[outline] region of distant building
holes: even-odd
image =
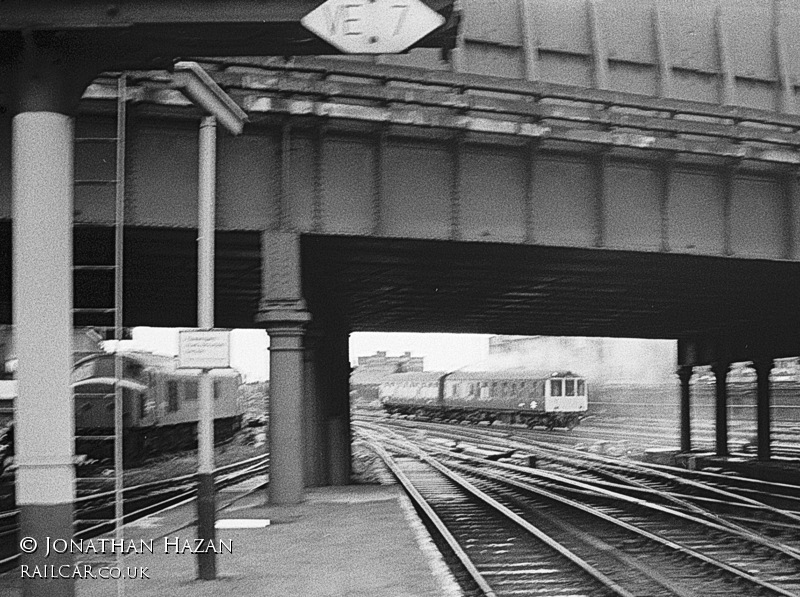
[[[378,388],[380,384],[388,375],[398,373],[424,372],[424,357],[412,357],[410,351],[398,356],[387,356],[386,351],[378,351],[374,355],[358,357],[358,365],[353,371],[350,378],[351,398],[370,402],[378,399]]]
[[[358,357],[358,367],[365,370],[376,371],[386,371],[391,373],[408,372],[420,372],[424,371],[424,357],[412,357],[410,352],[405,352],[402,356],[391,357],[384,351],[378,351],[374,355]]]

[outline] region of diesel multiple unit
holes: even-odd
[[[544,426],[550,429],[557,427],[573,428],[587,412],[587,387],[583,378],[570,372],[537,372],[523,368],[492,371],[471,371],[461,370],[449,373],[433,372],[392,374],[386,377],[379,387],[379,395],[384,408],[390,414],[400,414],[440,420],[479,422],[485,421],[491,423],[495,421],[523,424],[529,427]]]

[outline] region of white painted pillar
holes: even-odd
[[[13,309],[18,367],[18,395],[15,414],[15,434],[17,462],[16,497],[20,512],[20,539],[31,536],[41,546],[34,553],[22,555],[22,566],[73,564],[71,554],[44,556],[45,537],[72,539],[72,507],[75,475],[73,466],[74,444],[74,419],[73,398],[70,386],[72,363],[72,274],[73,146],[73,123],[70,117],[54,111],[20,112],[12,120]],[[43,580],[33,579],[22,584],[24,597],[74,596],[74,581],[70,579]]]

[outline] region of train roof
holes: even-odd
[[[380,383],[400,383],[404,382],[417,383],[428,383],[437,381],[444,376],[446,381],[453,380],[457,381],[464,380],[474,381],[495,380],[537,380],[558,377],[580,378],[580,376],[568,371],[552,371],[534,370],[526,368],[513,368],[508,369],[484,371],[474,370],[459,370],[449,373],[440,371],[436,372],[420,372],[398,373],[385,375]]]
[[[360,368],[356,368],[351,375],[350,378],[351,385],[357,386],[360,385],[377,385],[382,383],[389,377],[397,374],[384,371],[360,371]]]
[[[447,380],[536,380],[565,377],[582,377],[569,371],[550,371],[536,370],[525,368],[514,368],[510,369],[490,370],[487,371],[475,370],[457,370],[448,376]]]
[[[536,363],[528,356],[518,353],[502,353],[498,354],[491,354],[483,360],[462,367],[450,374],[449,379],[468,379],[472,380],[493,379],[501,380],[506,379],[518,379],[522,380],[545,379],[553,377],[581,377],[572,372],[562,369],[546,369]]]
[[[385,376],[382,383],[416,382],[418,383],[425,382],[437,382],[446,372],[438,371],[440,372],[415,372],[397,373],[389,374]]]
[[[121,350],[119,354],[126,360],[135,362],[144,367],[174,368],[174,357],[146,352]],[[113,359],[115,353],[100,352],[96,352],[84,356],[74,363],[76,366],[93,360],[102,360]]]
[[[194,377],[200,375],[201,369],[178,369],[177,364],[177,358],[169,355],[164,355],[143,351],[123,350],[119,352],[125,361],[137,363],[144,369],[155,369],[180,376]],[[94,360],[113,360],[114,353],[99,352],[87,356],[77,361],[74,366],[76,370],[82,365]],[[210,373],[212,377],[233,377],[241,375],[238,370],[230,368],[228,369],[212,369]]]

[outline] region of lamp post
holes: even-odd
[[[214,326],[214,258],[216,159],[216,140],[217,122],[234,135],[241,133],[247,116],[198,64],[193,62],[177,62],[174,68],[173,85],[208,114],[201,119],[199,138],[198,219],[198,328],[210,331]],[[214,408],[213,381],[208,370],[203,370],[200,377],[198,391],[199,414],[198,421],[198,486],[197,509],[198,516],[197,535],[204,543],[215,540],[214,447]],[[197,557],[198,578],[202,580],[212,580],[216,578],[216,559],[213,549],[206,553],[198,552]]]

